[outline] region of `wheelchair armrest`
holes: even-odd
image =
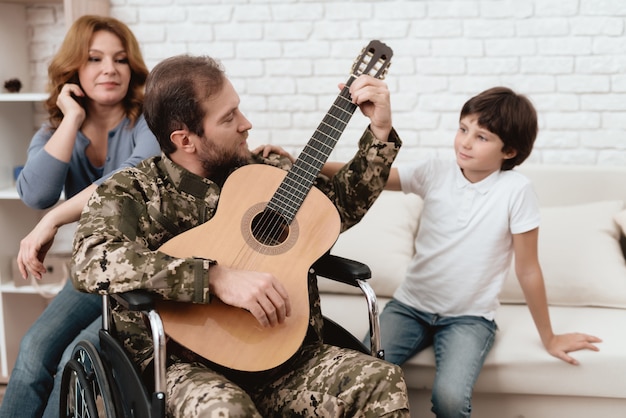
[[[125,308],[125,309],[133,311],[149,311],[154,309],[154,295],[144,290],[135,290],[117,294],[109,294],[117,303]]]
[[[155,309],[155,305],[156,296],[144,290],[135,290],[116,294],[103,295],[103,328],[108,331],[111,329],[111,318],[109,301],[106,297],[112,298],[122,307],[130,311],[135,311],[142,312],[148,320],[152,336],[154,353],[154,380],[155,392],[164,398],[164,394],[166,389],[166,339],[162,321]]]
[[[356,287],[360,287],[357,280],[367,280],[371,278],[371,270],[367,265],[357,261],[334,255],[327,253],[316,261],[311,267],[317,275],[333,280],[338,281]]]
[[[381,346],[378,313],[378,306],[375,292],[367,282],[372,276],[370,268],[365,264],[357,261],[326,253],[315,262],[312,267],[314,274],[349,285],[360,288],[367,302],[370,328],[370,354],[384,360],[384,351]]]

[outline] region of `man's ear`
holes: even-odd
[[[175,145],[177,150],[182,150],[187,152],[195,150],[195,145],[190,139],[190,132],[186,129],[174,130],[170,135],[170,138],[173,144]]]

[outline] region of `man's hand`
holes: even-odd
[[[546,344],[546,348],[551,355],[573,365],[579,365],[578,361],[567,354],[570,352],[586,349],[594,351],[599,351],[599,348],[593,343],[599,343],[603,341],[600,338],[586,334],[580,333],[570,333],[566,334],[556,335]]]
[[[390,132],[392,128],[392,121],[390,99],[390,94],[386,83],[368,75],[360,75],[350,86],[349,91],[352,98],[352,102],[358,105],[364,115],[370,119],[370,128],[377,139],[383,141],[387,141]],[[342,83],[338,86],[341,90],[346,85]]]
[[[289,298],[286,290],[280,282],[271,274],[233,269],[218,265],[210,267],[210,292],[226,304],[248,310],[258,321],[264,327],[275,326],[284,322],[286,317],[290,316],[291,310]]]

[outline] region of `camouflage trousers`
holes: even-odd
[[[173,417],[238,417],[360,417],[364,418],[395,417],[409,417],[407,392],[401,369],[392,364],[358,352],[329,345],[318,345],[304,349],[289,371],[273,378],[263,384],[249,386],[243,382],[239,385],[201,363],[178,362],[169,366],[167,372],[167,414]]]

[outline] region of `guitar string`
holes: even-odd
[[[289,230],[298,210],[308,194],[317,175],[329,156],[352,116],[357,106],[352,103],[349,92],[350,85],[358,75],[357,69],[361,69],[360,74],[365,74],[373,68],[376,72],[373,77],[381,78],[383,65],[379,65],[379,58],[372,62],[372,48],[358,58],[362,61],[353,66],[353,72],[327,114],[314,133],[312,138],[285,177],[280,187],[265,207],[252,229],[251,245],[244,245],[235,258],[246,262],[235,263],[253,271],[260,255],[264,253],[263,248],[281,244],[286,241],[281,241],[285,232],[289,235]],[[319,151],[310,144],[316,141],[328,146],[328,152],[320,152],[323,159],[309,151]],[[281,209],[286,209],[289,216],[285,219]],[[338,115],[332,112],[339,108]],[[332,140],[327,144],[323,139]],[[321,142],[318,133],[323,136]],[[335,132],[335,138],[330,134]]]
[[[334,108],[339,110],[334,114],[331,112],[320,125],[313,136],[313,143],[320,143],[326,147],[325,151],[321,146],[317,149],[311,146],[307,146],[300,157],[302,164],[296,163],[285,180],[286,186],[290,186],[298,195],[297,197],[302,201],[308,192],[309,187],[304,186],[303,183],[307,182],[312,184],[324,163],[327,159],[352,115],[346,109],[335,104]],[[313,169],[307,171],[306,166],[310,167]],[[297,205],[292,205],[292,207],[300,207]],[[341,124],[341,129],[336,128]],[[323,141],[329,139],[330,137],[331,141]],[[345,100],[345,96],[341,98]],[[350,103],[346,99],[346,103]],[[295,199],[296,203],[299,199]],[[280,194],[281,190],[277,193]]]
[[[282,203],[290,215],[289,219],[293,219],[302,202],[306,197],[324,163],[327,159],[351,116],[343,107],[334,104],[326,118],[322,122],[314,134],[311,142],[305,149],[296,163],[286,177],[284,182],[284,186],[279,189],[277,193],[278,197],[282,197],[282,199],[275,199],[278,203]],[[337,121],[341,120],[342,129],[336,129]],[[343,96],[337,100],[341,101],[348,93],[344,92]],[[332,130],[327,128],[332,125],[335,125]],[[316,147],[312,144],[320,144]]]
[[[246,269],[254,270],[259,257],[265,247],[269,247],[280,244],[287,226],[287,234],[297,211],[306,197],[310,188],[302,184],[303,181],[311,185],[331,152],[350,119],[354,111],[351,100],[348,100],[349,94],[347,86],[342,91],[307,145],[275,194],[278,198],[273,198],[262,213],[252,230],[252,246],[245,246],[237,257]],[[281,208],[286,209],[289,215],[285,223]],[[283,202],[282,208],[279,204],[272,205],[276,201]],[[294,176],[299,177],[302,181],[292,180]],[[318,149],[310,144],[318,144]],[[343,106],[337,104],[344,100]],[[322,158],[312,154],[321,154]],[[306,170],[307,165],[312,170]],[[341,129],[336,129],[340,125]]]

